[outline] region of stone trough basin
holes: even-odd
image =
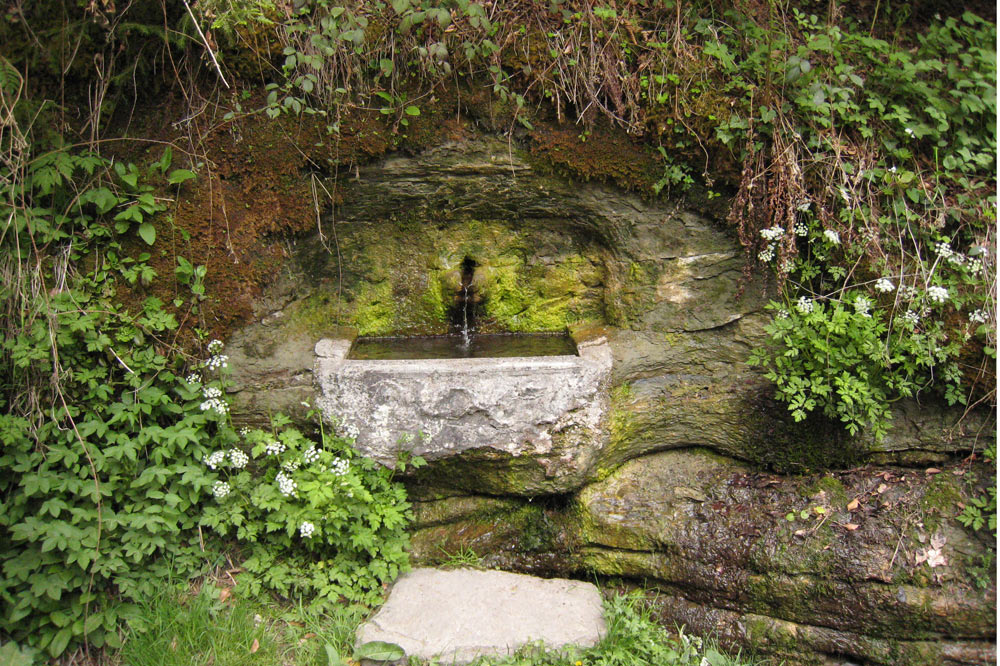
[[[474,491],[525,494],[564,492],[581,485],[607,438],[605,423],[608,403],[607,390],[613,357],[603,328],[571,330],[578,355],[484,358],[349,360],[352,338],[324,339],[316,343],[314,375],[321,393],[318,404],[327,419],[337,424],[338,431],[355,435],[358,452],[392,467],[401,451],[419,455],[434,466],[450,466],[452,485]]]

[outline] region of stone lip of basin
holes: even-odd
[[[605,333],[600,329],[572,333],[580,355],[466,359],[346,360],[352,339],[322,339],[315,346],[315,375],[321,394],[318,403],[325,416],[338,423],[341,431],[357,431],[355,446],[361,454],[391,466],[401,450],[409,451],[431,461],[474,450],[519,457],[535,456],[546,469],[546,477],[567,474],[577,477],[589,467],[607,438],[604,423],[607,410],[607,389],[612,363],[612,353]]]

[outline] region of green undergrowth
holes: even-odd
[[[481,658],[473,662],[473,666],[753,666],[757,661],[739,654],[733,656],[728,654],[713,641],[692,635],[680,628],[672,633],[656,621],[652,605],[646,595],[640,592],[628,594],[613,594],[604,601],[604,611],[607,624],[607,633],[597,645],[588,649],[572,648],[549,650],[538,644],[525,646],[513,655],[501,658]],[[427,662],[411,659],[411,666],[437,666],[437,661]]]
[[[125,644],[119,651],[106,653],[106,661],[137,666],[192,666],[204,664],[293,664],[297,666],[342,666],[374,651],[372,647],[355,650],[354,639],[358,625],[366,618],[364,610],[342,606],[318,611],[299,605],[280,604],[246,595],[240,587],[217,587],[207,581],[193,589],[182,583],[168,583],[138,606],[129,618]],[[609,631],[595,648],[550,651],[533,644],[506,658],[483,658],[475,662],[476,666],[706,666],[752,666],[757,661],[740,656],[730,656],[715,643],[681,630],[671,632],[656,622],[649,600],[641,593],[608,596],[604,606]],[[390,643],[379,646],[387,655],[399,654]],[[429,666],[436,663],[411,660],[409,664]]]
[[[144,601],[128,620],[125,644],[119,651],[106,653],[106,662],[134,666],[199,666],[203,664],[285,664],[299,666],[330,666],[329,650],[337,655],[352,653],[355,630],[367,612],[363,607],[346,605],[331,606],[319,611],[300,604],[278,603],[269,598],[249,596],[243,586],[229,587],[226,581],[217,581],[218,587],[207,580],[198,587],[192,588],[186,583],[165,584],[161,590]]]

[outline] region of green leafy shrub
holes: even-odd
[[[349,438],[335,436],[320,427],[320,442],[314,442],[279,417],[270,432],[259,430],[246,431],[244,448],[219,449],[205,458],[207,465],[216,469],[219,476],[213,485],[216,502],[204,510],[202,523],[224,536],[234,536],[246,551],[242,566],[250,575],[250,590],[271,589],[287,597],[317,597],[320,601],[344,599],[369,605],[378,600],[384,584],[392,581],[407,565],[408,538],[405,529],[412,517],[404,488],[392,479],[395,471],[355,454]],[[402,460],[396,468],[405,468],[407,462]]]
[[[234,504],[220,513],[223,480],[209,453],[239,447],[242,440],[232,427],[224,391],[228,360],[218,340],[206,344],[207,358],[192,357],[173,344],[179,327],[177,313],[196,318],[204,295],[205,269],[179,257],[172,310],[155,297],[141,298],[145,288],[159,279],[144,252],[132,257],[132,249],[156,243],[156,216],[166,210],[163,188],[178,187],[195,175],[187,169],[170,170],[170,150],[147,169],[57,147],[37,157],[21,154],[22,168],[0,183],[0,216],[9,222],[0,236],[0,296],[3,327],[0,361],[3,368],[0,429],[0,636],[57,657],[81,641],[98,648],[119,646],[122,621],[134,615],[135,603],[155,593],[161,578],[194,575],[222,558],[228,543],[203,527],[210,526],[248,548],[247,570],[252,587],[292,595],[312,594],[369,603],[406,562],[404,529],[410,514],[402,487],[391,482],[392,472],[353,455],[346,440],[331,438],[313,462],[330,463],[325,470],[280,471],[266,455],[265,437],[277,437],[288,450],[281,462],[311,446],[300,432],[286,428],[275,434],[251,433],[250,455],[262,459],[231,479]],[[273,484],[279,473],[299,475],[296,498],[283,497]],[[335,453],[348,463],[339,478],[329,471]],[[267,477],[251,491],[249,471],[258,470]],[[316,527],[304,544],[300,539],[306,522]],[[134,306],[123,305],[121,296],[127,284]],[[248,499],[238,510],[236,498]]]
[[[698,28],[707,39],[704,49],[730,77],[726,88],[743,101],[717,128],[717,137],[738,152],[746,166],[730,217],[749,253],[777,274],[785,302],[771,304],[778,317],[768,328],[773,345],[752,355],[751,363],[763,366],[797,420],[815,408],[841,420],[852,433],[867,427],[880,439],[889,427],[890,402],[930,388],[954,405],[995,398],[995,379],[989,358],[995,358],[996,262],[991,252],[995,230],[996,26],[968,13],[933,23],[909,51],[853,26],[829,24],[793,8],[791,26],[730,13],[731,26],[703,21]]]
[[[117,644],[119,619],[129,611],[127,602],[151,593],[168,557],[183,571],[200,567],[205,560],[198,538],[198,507],[207,494],[212,479],[196,462],[217,424],[198,408],[202,397],[178,376],[187,361],[164,344],[179,324],[158,299],[149,296],[133,312],[119,303],[118,292],[123,283],[141,289],[156,277],[145,252],[130,258],[123,244],[155,243],[154,217],[166,209],[162,198],[154,197],[154,179],[165,175],[171,160],[169,151],[147,170],[56,145],[48,150],[17,155],[23,167],[0,184],[0,215],[8,222],[0,243],[0,298],[6,307],[1,352],[5,373],[0,420],[0,532],[1,599],[0,634],[57,656],[82,638],[97,646]]]
[[[958,521],[974,531],[979,531],[985,526],[993,532],[994,546],[997,532],[996,499],[996,444],[992,443],[984,452],[984,456],[987,462],[991,463],[988,469],[992,472],[992,476],[984,494],[971,498],[968,504],[963,507],[961,512],[957,517]]]

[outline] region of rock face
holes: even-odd
[[[765,343],[767,284],[741,283],[742,250],[704,201],[651,202],[597,183],[571,183],[535,169],[528,155],[504,141],[482,138],[370,164],[339,189],[344,201],[317,236],[299,241],[285,271],[260,305],[259,320],[229,341],[236,389],[233,419],[259,423],[278,410],[298,418],[323,393],[332,413],[375,386],[380,398],[351,407],[360,446],[389,463],[398,434],[416,434],[437,420],[439,449],[412,441],[432,463],[406,479],[419,516],[412,539],[415,560],[427,562],[471,549],[488,565],[544,574],[622,576],[658,587],[666,601],[663,619],[796,664],[987,664],[995,660],[995,544],[955,522],[961,505],[983,496],[990,471],[963,458],[994,441],[995,413],[960,414],[935,404],[904,400],[894,406],[895,422],[884,442],[846,438],[837,424],[818,419],[794,424],[762,378],[744,365],[750,350]],[[394,385],[374,368],[342,374],[312,353],[317,340],[343,338],[342,324],[372,334],[445,333],[467,259],[473,261],[478,320],[486,330],[560,330],[568,326],[595,327],[608,343],[572,398],[546,398],[526,409],[527,390],[568,381],[518,375],[518,389],[444,369],[431,390],[419,380]],[[390,402],[404,410],[390,418],[378,412]],[[488,407],[474,396],[491,392]]]
[[[345,360],[350,341],[323,339],[316,346],[315,376],[322,395],[318,402],[326,415],[344,428],[357,430],[356,448],[364,455],[392,466],[401,447],[432,462],[464,453],[463,460],[472,467],[479,460],[516,458],[521,474],[489,477],[458,474],[450,485],[468,490],[500,494],[529,495],[566,492],[582,485],[606,439],[604,419],[607,405],[607,384],[611,368],[611,354],[605,336],[578,341],[578,355],[480,359],[378,360]]]
[[[393,643],[403,648],[407,656],[457,665],[467,664],[481,656],[505,656],[530,643],[541,642],[549,649],[576,647],[582,648],[594,646],[606,632],[600,593],[593,584],[570,580],[546,579],[497,571],[479,571],[470,569],[438,570],[425,568],[412,571],[396,580],[386,602],[374,617],[359,627],[357,637],[358,646],[377,641]]]
[[[662,605],[664,618],[707,633],[726,627],[729,643],[751,645],[799,663],[819,662],[820,658],[803,656],[810,650],[884,664],[949,663],[994,663],[996,589],[977,589],[967,571],[985,546],[955,522],[947,504],[959,496],[960,483],[913,470],[884,468],[844,474],[793,478],[756,474],[732,460],[702,450],[663,452],[626,463],[607,480],[587,487],[578,495],[573,513],[579,517],[578,547],[583,569],[651,581],[672,597]],[[952,662],[950,655],[967,655]]]

